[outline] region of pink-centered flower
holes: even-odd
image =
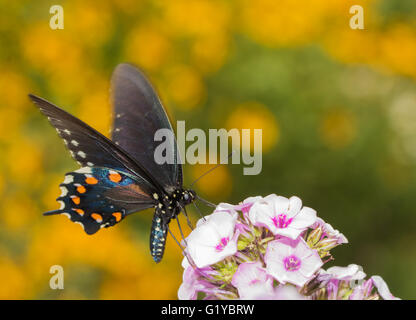
[[[307,228],[315,223],[316,219],[316,211],[307,207],[302,207],[302,202],[298,197],[294,196],[289,199],[272,194],[260,200],[255,201],[251,207],[248,215],[249,219],[253,225],[265,227],[271,231],[275,235],[279,235],[295,239]]]
[[[237,251],[237,241],[239,234],[235,229],[237,214],[232,212],[231,208],[221,208],[220,210],[198,221],[197,226],[186,239],[187,246],[186,251],[199,269],[220,261],[229,256],[234,255]]]
[[[273,295],[274,291],[273,286],[273,279],[266,271],[262,266],[261,262],[248,262],[240,264],[232,279],[231,285],[237,288],[240,299],[246,299],[251,300],[256,299],[260,296],[269,295]]]
[[[184,269],[183,280],[177,295],[181,299],[278,299],[282,300],[295,299],[358,299],[362,300],[385,299],[395,299],[382,279],[378,275],[365,280],[365,274],[360,266],[351,264],[346,267],[332,267],[325,270],[321,269],[323,261],[328,262],[332,259],[331,250],[338,245],[349,242],[340,232],[318,217],[313,209],[302,207],[302,201],[298,197],[284,198],[273,194],[266,197],[251,197],[236,205],[220,203],[212,214],[199,220],[196,227],[183,243],[185,257],[182,264]]]
[[[269,242],[265,257],[266,271],[281,283],[284,284],[288,282],[301,287],[312,278],[314,274],[323,264],[323,263],[316,251],[310,248],[302,238],[298,238],[297,240],[292,240],[288,238],[283,238]]]

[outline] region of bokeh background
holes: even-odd
[[[119,62],[131,62],[141,67],[156,86],[173,121],[186,120],[187,128],[263,128],[263,170],[259,176],[243,176],[242,165],[221,166],[197,184],[196,191],[211,201],[237,203],[248,196],[275,193],[286,196],[297,195],[323,218],[346,235],[351,243],[333,250],[336,265],[360,264],[368,275],[381,274],[395,296],[411,299],[416,297],[416,4],[413,0],[278,0],[180,0],[12,1],[0,0],[0,275],[0,299],[175,299],[182,275],[181,252],[173,241],[169,239],[164,260],[159,264],[153,264],[148,247],[151,211],[133,215],[119,225],[89,236],[63,216],[43,217],[41,212],[57,208],[56,198],[65,173],[77,168],[54,131],[27,98],[29,92],[36,93],[63,107],[105,134],[110,130],[109,82],[112,70]],[[51,290],[49,268],[57,263],[65,269],[65,290]],[[351,30],[349,9],[354,3],[364,7],[365,30]],[[49,8],[56,3],[64,7],[64,30],[51,30]],[[185,165],[185,180],[188,185],[211,166],[205,165]]]

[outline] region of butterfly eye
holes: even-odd
[[[188,193],[184,193],[183,198],[186,202],[187,201],[189,200],[189,194]]]

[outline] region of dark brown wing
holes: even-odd
[[[166,113],[155,91],[142,73],[130,64],[119,64],[115,70],[112,77],[112,96],[114,107],[114,122],[112,134],[112,140],[120,146],[139,163],[151,173],[152,177],[162,185],[165,191],[169,193],[175,189],[182,186],[182,167],[180,163],[179,158],[176,141],[175,139],[166,142],[167,148],[167,152],[173,156],[171,164],[158,164],[155,160],[155,151],[157,147],[162,142],[154,140],[156,131],[160,129],[166,129],[171,131],[173,137],[173,130]]]

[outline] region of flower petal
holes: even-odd
[[[277,196],[273,194],[265,198],[265,200],[269,203],[273,205],[273,214],[276,215],[283,213],[287,213],[289,208],[289,199],[286,198],[281,196]]]
[[[230,214],[229,212],[224,212],[216,212],[206,217],[205,221],[200,222],[187,238],[187,246],[186,250],[189,254],[197,267],[201,268],[220,261],[226,257],[234,254],[237,250],[237,241],[238,235],[235,231],[235,226],[237,215]],[[221,243],[220,250],[217,248]]]
[[[290,238],[294,240],[296,240],[302,232],[303,230],[289,227],[287,228],[276,228],[273,230],[268,229],[271,231],[272,231],[273,234],[278,235],[284,236]]]
[[[348,281],[353,280],[360,280],[365,278],[366,274],[362,271],[362,267],[358,265],[354,264],[351,264],[346,267],[333,266],[333,267],[327,269],[326,273],[330,274],[333,278],[340,280],[344,280]]]
[[[301,287],[309,280],[310,280],[310,277],[306,277],[299,269],[298,271],[286,272],[285,277],[286,277],[286,281],[284,282],[288,282],[298,286]]]
[[[289,198],[289,207],[287,213],[288,213],[288,217],[293,217],[298,214],[302,207],[302,203],[301,199],[295,196],[291,196],[293,197]]]
[[[290,225],[291,228],[301,229],[302,230],[314,224],[316,220],[316,212],[315,210],[308,207],[303,207],[300,211],[294,218],[291,224]]]
[[[371,278],[375,287],[377,288],[377,290],[381,297],[385,300],[401,300],[398,298],[393,296],[390,291],[386,283],[381,277],[376,275],[377,276],[372,276]]]

